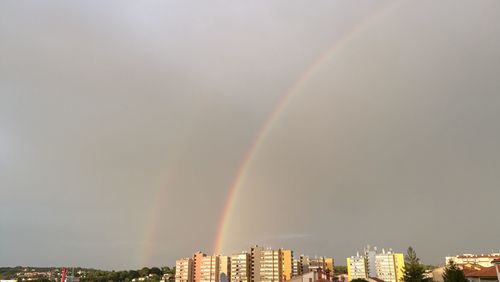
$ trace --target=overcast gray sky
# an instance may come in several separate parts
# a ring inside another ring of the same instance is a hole
[[[228,223],[224,250],[228,255],[256,244],[293,248],[298,253],[333,256],[339,264],[367,244],[403,251],[411,244],[425,263],[442,263],[446,254],[499,251],[500,226],[494,218],[500,195],[500,1],[468,1],[284,1],[218,1],[202,2],[172,1],[1,1],[0,11],[0,265],[76,265],[109,269],[137,268],[146,265],[172,265],[176,259],[200,250],[212,253],[218,224],[229,188],[248,149],[280,99],[301,76],[325,51],[337,46],[296,93],[272,125],[249,168]]]

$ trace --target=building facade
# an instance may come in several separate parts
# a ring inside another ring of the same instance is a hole
[[[293,261],[293,268],[292,273],[293,271],[292,276],[294,277],[298,276],[302,274],[301,269],[300,261],[299,260],[294,258]]]
[[[333,275],[334,269],[333,270],[334,265],[334,261],[333,258],[325,257],[317,257],[313,258],[308,258],[309,263],[308,268],[309,271],[320,271],[320,270],[329,275]]]
[[[401,253],[384,252],[381,254],[377,254],[376,257],[376,263],[375,261],[377,275],[376,277],[383,280],[387,282],[398,282],[402,279],[403,275],[404,267],[404,255]]]
[[[219,282],[228,282],[230,281],[231,273],[231,268],[230,257],[220,255],[219,258],[219,274],[218,272],[219,278]]]
[[[201,252],[196,252],[193,256],[193,281],[196,282],[201,282],[201,271],[202,259],[207,255]]]
[[[220,261],[218,256],[206,256],[200,258],[200,282],[219,282],[219,269],[220,265],[219,263]]]
[[[230,282],[250,282],[251,278],[250,265],[251,267],[250,257],[250,253],[243,252],[243,253],[231,256],[230,261]]]
[[[308,256],[302,255],[301,255],[298,260],[299,264],[299,275],[302,275],[309,272],[310,271],[309,269],[310,263],[310,259]]]
[[[280,249],[281,254],[282,266],[282,280],[285,281],[290,280],[293,276],[294,271],[293,268],[294,268],[293,261],[293,251],[288,249]]]
[[[282,255],[281,250],[265,249],[267,250],[262,251],[261,257],[260,268],[260,282],[279,282],[283,281],[282,259]]]
[[[349,281],[356,279],[364,279],[369,280],[369,278],[377,278],[389,282],[398,282],[403,278],[404,260],[404,255],[401,253],[393,253],[392,251],[386,252],[383,249],[381,253],[376,253],[376,248],[372,250],[368,245],[362,254],[356,253],[358,254],[347,259],[347,263],[348,277]]]
[[[348,280],[350,281],[354,279],[368,279],[369,275],[368,264],[368,258],[364,255],[360,255],[359,252],[356,256],[352,256],[348,258],[347,257],[347,262]]]
[[[311,272],[318,272],[326,278],[333,276],[333,267],[334,263],[333,258],[329,258],[323,257],[311,259],[303,255],[295,260],[293,250],[287,249],[277,249],[265,248],[258,246],[253,246],[248,251],[233,255],[232,257],[218,255],[208,256],[204,253],[200,252],[196,252],[192,257],[183,259],[176,261],[176,271],[175,278],[176,282],[281,282],[288,281],[295,277]]]
[[[261,261],[264,249],[262,246],[254,246],[250,248],[250,282],[260,282],[261,280]]]
[[[176,261],[175,277],[175,281],[178,282],[192,282],[193,280],[192,273],[193,275],[193,259],[191,258],[184,258],[186,259],[181,259]]]

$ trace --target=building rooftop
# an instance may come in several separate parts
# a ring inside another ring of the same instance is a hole
[[[496,257],[500,258],[500,253],[494,253],[490,254],[464,254],[456,256],[458,258],[487,258]]]
[[[466,277],[470,277],[489,278],[497,278],[497,274],[495,266],[491,266],[493,267],[487,267],[480,270],[479,270],[465,274]]]

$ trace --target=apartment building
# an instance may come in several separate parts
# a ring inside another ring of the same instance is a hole
[[[401,280],[403,276],[404,262],[404,255],[401,253],[393,253],[390,251],[386,253],[384,251],[380,254],[376,254],[376,260],[375,264],[376,266],[377,278],[381,279],[387,282],[397,282]]]
[[[176,282],[280,282],[287,281],[296,276],[311,272],[310,270],[323,270],[318,272],[324,273],[324,270],[331,270],[333,274],[333,259],[323,257],[312,259],[303,255],[298,259],[294,259],[294,254],[292,250],[288,249],[278,249],[264,248],[260,246],[253,246],[248,251],[228,257],[219,255],[209,256],[201,252],[197,252],[190,258],[178,260],[176,264]]]
[[[200,282],[219,282],[219,256],[206,256],[200,258]]]
[[[193,275],[193,259],[191,258],[184,258],[186,259],[181,259],[176,261],[176,265],[175,280],[177,282],[192,282],[193,280],[192,273]]]
[[[293,251],[288,249],[280,249],[281,254],[282,266],[282,280],[285,281],[290,280],[293,276],[294,269],[293,260]]]
[[[230,282],[250,282],[251,278],[251,268],[250,253],[244,252],[239,254],[231,256],[230,259]]]
[[[265,249],[267,250],[262,251],[261,259],[260,272],[260,276],[261,282],[279,282],[283,281],[283,271],[282,267],[283,267],[282,255],[281,250]]]
[[[292,276],[294,277],[298,276],[302,274],[301,269],[301,265],[299,259],[295,259],[294,257],[293,262],[293,271]]]
[[[309,263],[308,270],[311,271],[323,271],[324,273],[328,273],[328,275],[332,275],[334,270],[333,271],[334,262],[333,258],[325,257],[314,257],[316,258],[312,258],[308,259]]]
[[[195,282],[201,282],[201,269],[202,259],[207,256],[207,255],[201,252],[196,252],[193,256],[193,276],[192,274],[193,280]]]
[[[354,256],[347,258],[347,263],[348,277],[349,281],[356,279],[362,279],[377,278],[389,282],[397,282],[401,280],[403,276],[404,262],[404,255],[401,253],[393,253],[391,249],[388,253],[384,250],[380,253],[375,252],[378,249],[371,250],[369,246],[360,254],[359,252]]]
[[[324,257],[324,261],[325,267],[324,269],[328,271],[330,275],[334,276],[334,259],[330,257]]]
[[[220,255],[219,258],[219,274],[218,272],[219,278],[219,282],[229,282],[230,280],[231,270],[230,257]]]
[[[261,282],[261,273],[260,275],[261,267],[261,261],[264,248],[256,245],[250,248],[250,282]]]
[[[368,259],[365,255],[361,255],[358,253],[356,254],[358,255],[347,258],[347,262],[348,280],[351,281],[354,279],[368,279],[369,275],[368,266]]]
[[[299,274],[302,275],[310,271],[309,268],[310,264],[310,260],[308,256],[302,255],[301,255],[298,260],[299,266]]]

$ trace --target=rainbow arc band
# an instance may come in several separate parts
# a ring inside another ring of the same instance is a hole
[[[394,3],[399,3],[404,1],[395,1],[390,5],[386,5],[378,9],[366,17],[358,24],[318,57],[302,74],[293,84],[289,89],[277,102],[275,107],[261,127],[246,153],[240,164],[238,171],[230,187],[219,223],[214,245],[214,254],[220,254],[222,250],[231,215],[239,192],[245,179],[249,169],[256,154],[260,149],[276,121],[285,109],[292,97],[300,93],[300,91],[317,72],[332,56],[336,51],[347,43],[358,33],[364,30],[372,22],[375,17],[379,17],[391,7],[395,7]]]

